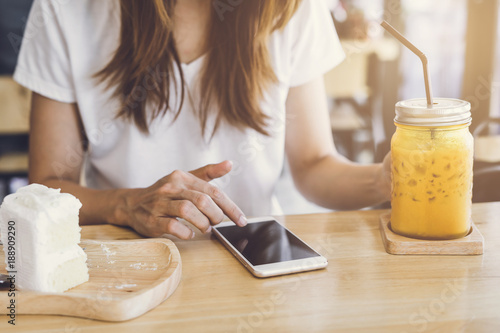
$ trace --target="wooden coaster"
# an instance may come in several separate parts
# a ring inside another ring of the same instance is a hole
[[[380,216],[380,231],[386,252],[390,254],[403,254],[426,255],[479,255],[483,254],[484,240],[482,235],[473,222],[471,225],[471,232],[463,238],[451,240],[426,240],[414,239],[399,235],[393,232],[390,227],[390,212]]]

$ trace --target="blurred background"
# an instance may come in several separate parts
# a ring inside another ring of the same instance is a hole
[[[430,65],[430,72],[434,96],[464,99],[471,102],[473,117],[471,130],[476,138],[474,174],[474,201],[495,201],[500,198],[500,148],[500,55],[499,46],[500,26],[498,18],[500,0],[418,0],[303,0],[308,1],[326,1],[346,54],[346,61],[324,76],[330,109],[332,131],[337,149],[351,160],[363,163],[381,162],[390,148],[390,139],[395,130],[393,122],[395,102],[425,96],[422,67],[418,58],[385,33],[379,24],[383,18],[402,33],[427,55]],[[0,0],[0,198],[27,183],[29,119],[30,93],[18,85],[11,79],[32,0]],[[318,212],[324,210],[305,201],[295,190],[286,166],[276,194],[286,214]]]

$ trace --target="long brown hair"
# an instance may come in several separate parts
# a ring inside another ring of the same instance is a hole
[[[205,132],[210,106],[215,105],[219,111],[217,115],[214,132],[223,120],[239,128],[249,127],[263,134],[268,134],[266,127],[267,116],[262,112],[259,105],[265,91],[277,79],[272,68],[267,47],[268,37],[272,32],[285,26],[298,8],[301,0],[242,0],[235,7],[217,8],[218,1],[214,1],[208,34],[206,56],[200,79],[200,97],[198,111],[202,132]],[[95,76],[102,81],[107,81],[109,87],[116,86],[115,95],[122,99],[122,104],[117,116],[132,120],[141,131],[147,133],[150,121],[170,111],[175,113],[175,120],[178,116],[185,98],[184,79],[179,56],[176,50],[173,32],[173,13],[176,0],[120,0],[121,16],[121,26],[120,43],[111,61],[101,70]],[[169,104],[171,87],[178,87],[178,83],[181,91],[173,90],[180,98],[176,108]],[[146,107],[151,102],[153,106],[151,114],[147,114]],[[176,82],[174,73],[177,69],[180,74],[180,82]]]

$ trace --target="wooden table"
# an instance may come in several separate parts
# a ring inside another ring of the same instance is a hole
[[[256,279],[215,239],[208,235],[198,234],[193,241],[176,241],[183,260],[183,278],[173,296],[155,309],[136,319],[127,322],[113,323],[58,316],[17,316],[17,327],[8,326],[4,317],[0,322],[1,332],[178,332],[387,332],[500,332],[500,203],[473,204],[473,219],[485,238],[485,253],[481,256],[396,256],[387,254],[384,250],[378,228],[378,218],[382,210],[341,212],[322,214],[287,216],[279,219],[291,229],[329,259],[329,266],[324,270],[266,279]],[[106,225],[83,227],[83,237],[95,239],[126,239],[139,237],[130,230]]]

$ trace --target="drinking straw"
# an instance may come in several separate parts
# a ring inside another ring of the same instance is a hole
[[[421,59],[423,66],[425,87],[427,100],[427,105],[429,108],[433,108],[433,103],[430,78],[429,76],[428,63],[427,58],[424,53],[417,48],[400,33],[393,27],[387,22],[384,20],[381,24],[382,27],[397,39],[410,50]]]

